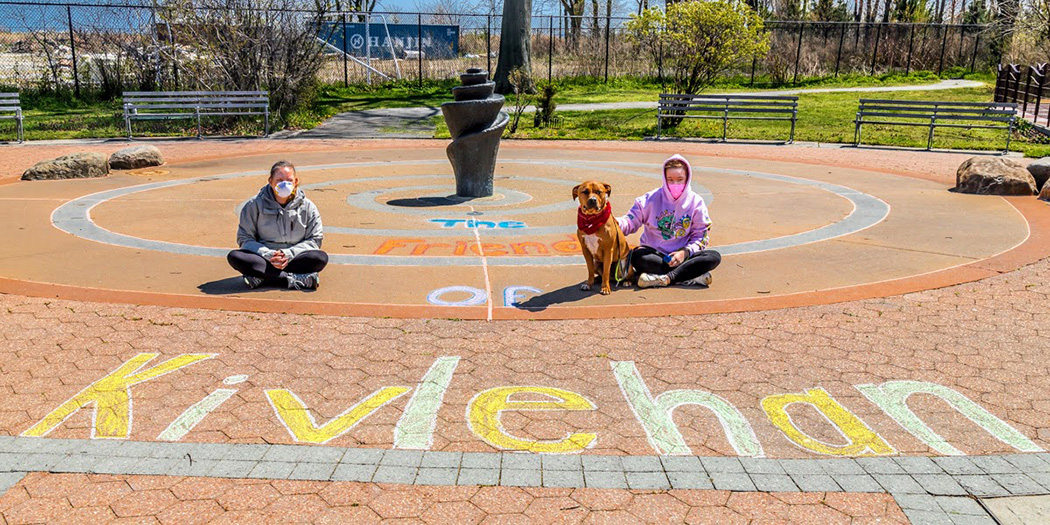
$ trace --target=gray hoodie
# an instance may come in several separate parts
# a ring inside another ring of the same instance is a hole
[[[289,261],[304,251],[320,249],[323,237],[323,229],[320,214],[316,206],[306,198],[303,189],[297,189],[291,201],[282,207],[275,199],[272,188],[268,185],[264,185],[256,196],[249,199],[242,205],[237,236],[237,242],[241,249],[253,252],[269,260],[277,250],[283,250]]]

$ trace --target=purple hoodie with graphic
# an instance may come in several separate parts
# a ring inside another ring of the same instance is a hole
[[[651,247],[663,253],[668,254],[684,248],[690,257],[708,247],[711,222],[706,204],[701,196],[691,190],[692,168],[685,158],[676,154],[665,161],[664,165],[673,160],[681,161],[686,167],[686,188],[677,200],[673,198],[662,170],[663,185],[637,198],[627,214],[617,219],[618,225],[626,236],[644,227],[640,240],[643,246]]]

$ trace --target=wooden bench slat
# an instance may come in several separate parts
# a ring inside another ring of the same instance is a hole
[[[755,108],[736,108],[729,111],[730,115],[737,113],[757,113],[783,115],[789,115],[794,114],[794,111],[789,111]],[[727,112],[722,108],[711,108],[709,109],[695,109],[690,111],[698,111],[724,114]],[[682,115],[677,115],[673,113],[659,113],[662,117],[671,118]]]
[[[268,91],[154,91],[150,92],[123,92],[122,96],[126,97],[141,96],[216,96],[241,95],[268,95]]]
[[[695,100],[691,101],[669,102],[660,103],[659,107],[667,107],[671,108],[678,107],[688,107],[696,105],[709,106],[761,106],[770,107],[793,108],[797,107],[797,104],[786,102],[764,101],[734,101],[726,102],[701,100]]]
[[[925,115],[929,116],[940,115],[973,115],[977,116],[986,115],[1009,115],[1016,114],[1016,110],[978,109],[951,111],[932,111],[912,109],[892,108],[872,108],[858,111],[859,114],[883,113],[888,112],[913,115]]]
[[[708,99],[721,100],[730,99],[749,99],[753,100],[758,99],[798,101],[798,96],[746,95],[687,95],[665,94],[661,94],[660,98],[664,100]]]
[[[924,112],[935,112],[950,113],[957,112],[961,113],[968,112],[998,111],[999,112],[1011,112],[1016,110],[1016,108],[1011,108],[992,106],[958,107],[930,107],[910,106],[888,105],[870,105],[860,108],[860,111],[897,110],[901,111]]]
[[[926,119],[924,120],[955,118],[976,120],[997,119],[1014,115],[1011,113],[1002,113],[982,115],[983,114],[957,114],[949,113],[941,114],[919,113],[889,112],[865,112],[857,114],[860,118],[869,117],[884,117],[907,118]]]
[[[860,104],[875,103],[902,104],[952,106],[964,106],[968,105],[972,106],[993,105],[1012,105],[1016,106],[1016,103],[1000,102],[979,102],[957,101],[924,101],[899,99],[859,99]]]

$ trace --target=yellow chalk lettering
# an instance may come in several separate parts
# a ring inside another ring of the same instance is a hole
[[[319,427],[303,402],[292,391],[281,389],[266,390],[267,397],[279,419],[297,442],[302,442],[322,444],[342,435],[353,428],[362,420],[389,402],[399,397],[412,389],[405,387],[384,387],[325,424]]]
[[[127,438],[130,431],[132,416],[130,387],[190,365],[199,361],[211,358],[218,354],[183,354],[143,371],[137,370],[159,355],[155,353],[140,353],[110,374],[90,385],[47,415],[36,424],[21,435],[38,437],[45,436],[69,417],[84,407],[94,403],[95,407],[92,423],[92,438]]]
[[[561,440],[541,441],[522,439],[510,435],[504,428],[500,420],[501,412],[508,410],[531,411],[562,410],[595,410],[596,406],[581,395],[565,390],[547,387],[511,386],[493,388],[477,394],[468,406],[468,423],[472,431],[482,439],[498,448],[543,453],[576,453],[588,448],[596,439],[596,435],[591,433],[571,433]],[[552,398],[552,401],[510,401],[511,396],[524,393],[539,394]]]
[[[836,401],[822,388],[809,389],[805,394],[792,393],[768,396],[762,400],[762,406],[772,423],[778,428],[792,441],[804,449],[827,455],[848,456],[883,455],[894,454],[895,450],[860,419]],[[833,445],[816,440],[797,428],[792,421],[786,410],[788,406],[795,403],[804,403],[812,406],[828,419],[850,443],[845,445]]]

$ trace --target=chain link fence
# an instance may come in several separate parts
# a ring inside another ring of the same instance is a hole
[[[78,91],[89,88],[107,95],[116,95],[123,90],[190,89],[180,70],[186,64],[208,60],[198,55],[193,43],[180,36],[180,26],[162,7],[0,2],[0,86]],[[804,77],[849,74],[876,74],[924,70],[940,72],[954,68],[984,69],[1000,61],[992,50],[989,26],[973,25],[905,24],[770,21],[766,23],[772,40],[769,53],[737,66],[732,74],[763,84],[789,83]],[[348,84],[374,83],[395,79],[417,81],[454,78],[457,73],[473,66],[493,71],[499,56],[500,15],[415,13],[338,13],[326,15],[327,30],[317,40],[324,47],[325,63],[319,74],[321,83]],[[623,17],[572,17],[532,16],[532,63],[534,76],[539,79],[589,76],[603,79],[619,77],[663,77],[662,57],[649,55],[630,40]],[[423,32],[442,28],[454,39],[444,52],[436,53],[432,39]],[[362,29],[369,44],[359,47]]]

